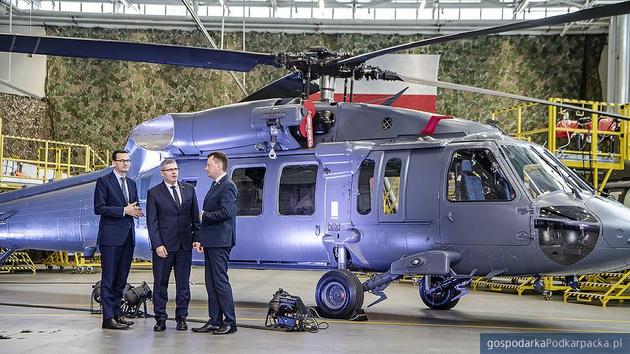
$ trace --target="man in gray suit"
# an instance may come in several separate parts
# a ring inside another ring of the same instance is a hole
[[[235,243],[235,224],[237,196],[237,189],[234,183],[228,178],[226,173],[228,164],[227,156],[219,151],[208,154],[205,170],[213,182],[204,200],[201,215],[201,228],[193,243],[193,247],[200,252],[204,251],[205,265],[205,280],[208,297],[208,307],[210,320],[203,326],[198,328],[193,328],[193,332],[202,333],[212,332],[217,335],[230,334],[237,331],[236,320],[232,291],[228,276],[228,264],[230,252]]]

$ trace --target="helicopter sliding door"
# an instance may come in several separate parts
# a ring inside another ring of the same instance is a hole
[[[263,267],[290,267],[319,268],[326,267],[328,263],[328,256],[322,242],[321,230],[323,210],[323,193],[317,189],[324,187],[318,164],[313,155],[303,156],[283,156],[282,159],[272,160],[265,158],[232,159],[231,176],[237,187],[239,194],[237,205],[237,243],[231,256],[231,262],[239,263],[245,266],[251,264]]]
[[[404,221],[404,210],[407,168],[409,157],[409,150],[398,150],[396,151],[374,151],[364,161],[355,182],[358,193],[353,210],[353,221],[366,237],[361,241],[363,254],[374,269],[386,268],[402,254],[406,253],[406,241],[408,228]]]
[[[450,144],[445,151],[443,165],[442,192],[440,214],[440,226],[441,242],[446,245],[517,246],[530,244],[530,223],[529,212],[530,202],[510,180],[509,170],[503,160],[496,156],[502,156],[493,142],[469,144]],[[485,246],[486,252],[491,251]]]

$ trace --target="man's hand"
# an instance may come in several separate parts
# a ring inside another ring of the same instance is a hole
[[[165,246],[160,246],[155,249],[157,255],[162,258],[166,258],[168,255],[168,253]]]
[[[124,209],[125,216],[126,215],[132,216],[137,218],[143,216],[142,210],[138,205],[137,207],[137,202],[136,202],[128,204]]]
[[[194,249],[198,252],[203,252],[203,248],[200,242],[193,242],[192,246],[193,246]]]

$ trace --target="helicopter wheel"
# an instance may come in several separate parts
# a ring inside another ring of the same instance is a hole
[[[454,307],[458,303],[459,299],[452,301],[453,298],[458,295],[458,291],[454,288],[450,288],[442,291],[438,291],[428,295],[427,283],[422,279],[419,289],[420,298],[427,307],[437,310],[448,310]],[[443,276],[430,276],[430,287],[433,288],[438,283],[447,279]]]
[[[317,284],[315,297],[319,312],[323,317],[339,319],[347,319],[363,307],[364,293],[360,280],[348,270],[335,269],[329,271],[322,276]]]

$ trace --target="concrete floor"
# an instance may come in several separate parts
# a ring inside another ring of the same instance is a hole
[[[331,328],[315,333],[286,333],[280,330],[263,330],[268,301],[279,286],[301,297],[307,305],[314,305],[314,287],[323,272],[234,270],[230,272],[235,297],[239,329],[235,335],[223,336],[174,331],[175,321],[167,321],[167,331],[159,333],[152,332],[154,319],[137,319],[132,329],[125,331],[101,330],[101,317],[88,312],[7,306],[0,306],[0,339],[0,353],[46,352],[51,353],[161,353],[178,354],[203,352],[224,353],[376,353],[380,352],[467,353],[479,352],[480,333],[505,332],[605,332],[630,333],[630,305],[610,304],[606,309],[600,306],[562,302],[561,296],[557,295],[550,301],[544,301],[541,296],[533,295],[522,296],[478,291],[464,297],[454,309],[449,311],[430,311],[421,303],[416,286],[405,283],[393,284],[386,291],[389,299],[367,310],[368,322],[328,321]],[[91,285],[100,278],[100,274],[76,274],[40,271],[36,274],[0,274],[0,302],[74,307],[89,309]],[[190,308],[189,327],[198,326],[194,321],[205,322],[207,318],[206,299],[202,268],[193,268],[191,280],[192,300]],[[153,279],[150,270],[133,269],[128,282],[135,284]],[[366,305],[376,299],[372,294],[366,294]],[[175,291],[172,287],[168,292],[172,300]],[[171,306],[169,316],[175,314]]]

